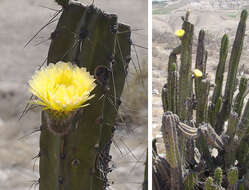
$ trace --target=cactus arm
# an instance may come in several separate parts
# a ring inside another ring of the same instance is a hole
[[[162,88],[162,99],[163,103],[164,111],[172,111],[173,113],[177,113],[177,93],[178,75],[178,70],[177,59],[177,55],[181,53],[182,46],[180,44],[178,47],[174,48],[170,54],[168,64],[168,74],[167,85],[167,89]],[[166,89],[167,91],[167,92],[165,91]]]
[[[221,185],[223,178],[223,172],[221,168],[219,167],[218,166],[215,170],[214,175],[214,184],[215,182],[218,186],[222,186]]]
[[[99,154],[105,152],[104,156],[109,156],[109,147],[105,146],[107,141],[111,141],[113,130],[114,121],[116,117],[119,104],[114,105],[110,101],[119,100],[124,84],[126,73],[123,69],[128,67],[128,62],[121,61],[121,53],[114,55],[117,62],[113,69],[113,73],[106,81],[100,78],[97,78],[98,85],[94,91],[95,97],[89,102],[90,106],[86,107],[79,111],[77,116],[73,122],[73,126],[71,131],[63,137],[58,137],[48,131],[46,122],[47,118],[43,113],[42,118],[42,124],[43,128],[40,139],[41,156],[40,163],[40,190],[73,189],[87,189],[92,190],[104,188],[108,182],[103,180],[104,176],[99,176]],[[111,31],[110,28],[117,24],[117,17],[114,15],[108,15],[95,8],[91,7],[87,8],[80,4],[72,2],[63,12],[56,29],[61,32],[52,40],[48,55],[48,63],[61,60],[70,61],[81,66],[85,66],[92,75],[98,66],[102,65],[110,71],[110,55],[114,54],[115,42],[116,33]],[[129,41],[130,29],[125,35],[119,38],[122,55],[125,57],[130,55],[130,46]],[[84,39],[83,50],[79,44],[80,40],[77,34],[82,27],[88,28],[90,34],[89,39]],[[121,25],[120,29],[129,29],[129,27]],[[112,80],[111,76],[115,77],[115,83],[111,82]],[[104,96],[110,98],[108,103],[106,98],[100,98]],[[103,115],[103,120],[99,118]]]
[[[215,79],[215,86],[212,98],[211,104],[209,107],[209,121],[213,127],[214,125],[215,127],[217,115],[219,113],[220,109],[220,105],[222,94],[222,88],[224,75],[226,59],[227,58],[229,41],[228,36],[225,34],[222,39],[221,41],[221,45],[220,50],[218,67],[217,67]]]
[[[197,102],[196,119],[197,127],[200,123],[205,122],[207,122],[207,114],[208,102],[208,98],[210,87],[210,81],[208,79],[204,79],[200,81],[197,81],[200,79],[196,79],[197,84],[198,88],[199,94],[200,95],[196,96]]]
[[[163,110],[165,113],[168,109],[169,110],[168,95],[168,87],[167,82],[163,87],[162,89],[161,96],[163,108]]]
[[[171,189],[174,189],[179,190],[183,188],[182,173],[181,169],[182,157],[182,150],[180,149],[181,145],[180,146],[178,141],[177,122],[177,118],[179,119],[177,115],[176,115],[171,112],[165,112],[163,116],[162,126],[161,129],[165,146],[166,152],[166,159],[170,166],[170,181]]]
[[[249,121],[249,100],[248,100],[244,110],[243,113],[243,114],[240,121],[237,129],[236,133],[237,137],[238,135],[239,141],[248,133]]]
[[[186,178],[184,182],[184,189],[187,190],[194,190],[198,181],[198,177],[197,174],[193,173],[190,173]]]
[[[240,117],[243,107],[243,102],[245,97],[245,93],[247,89],[248,83],[248,79],[244,76],[242,76],[240,80],[239,91],[239,92],[235,99],[234,108],[234,113],[235,111],[238,115],[238,117]]]
[[[219,114],[218,115],[215,128],[216,128],[218,135],[219,133],[220,135],[223,130],[224,123],[228,118],[229,115],[231,111],[232,105],[233,96],[235,89],[235,84],[237,72],[238,67],[241,55],[243,44],[245,34],[246,26],[246,22],[248,15],[248,14],[247,10],[243,10],[241,14],[240,23],[239,23],[236,35],[233,46],[229,63],[229,67],[227,80],[225,89],[225,93],[221,110]]]
[[[205,63],[207,62],[205,61],[206,57],[205,42],[205,32],[204,30],[200,30],[198,39],[197,52],[196,57],[196,61],[195,68],[196,68],[203,72],[203,75],[205,75],[206,67]]]
[[[185,33],[181,40],[182,41],[181,56],[181,63],[179,77],[179,83],[178,102],[177,108],[180,119],[187,120],[187,119],[191,119],[192,111],[192,105],[191,101],[192,97],[192,74],[191,70],[192,64],[192,46],[193,36],[194,26],[190,23],[186,21],[184,21],[182,28],[184,29]]]
[[[176,55],[177,54],[171,53],[169,58],[168,67],[168,82],[167,80],[168,88],[168,101],[167,99],[168,105],[168,111],[173,111],[171,112],[176,113],[177,97],[177,84],[178,80],[177,71]]]
[[[205,182],[205,190],[215,190],[213,183],[213,178],[212,177],[208,177]]]
[[[231,167],[227,172],[227,179],[229,184],[228,186],[228,190],[234,190],[235,188],[235,186],[237,182],[239,177],[238,174],[238,168],[236,167]]]

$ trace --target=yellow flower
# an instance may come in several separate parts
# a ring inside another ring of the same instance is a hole
[[[91,91],[95,88],[96,84],[94,83],[95,79],[86,70],[86,68],[81,68],[68,62],[59,62],[55,64],[50,64],[44,67],[37,71],[29,82],[30,90],[38,99],[30,102],[33,104],[37,104],[42,106],[44,110],[54,110],[54,111],[67,113],[75,110],[81,107],[86,106],[85,102],[94,97],[94,95],[90,95]]]
[[[182,29],[180,29],[176,31],[175,34],[177,37],[181,38],[183,35],[184,37],[185,31]]]
[[[193,74],[195,78],[199,78],[203,76],[202,70],[201,72],[199,69],[194,69]]]

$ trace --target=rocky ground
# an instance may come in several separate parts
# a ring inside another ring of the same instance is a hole
[[[166,81],[168,59],[170,51],[180,43],[179,39],[176,38],[174,34],[176,30],[181,28],[182,23],[181,16],[185,16],[186,10],[190,9],[190,20],[195,26],[193,49],[193,66],[195,61],[198,32],[202,29],[206,29],[206,46],[208,53],[207,72],[210,79],[214,82],[215,73],[217,66],[219,55],[220,42],[223,34],[227,33],[230,40],[230,48],[229,52],[230,54],[232,44],[234,39],[240,15],[241,9],[249,7],[249,1],[238,1],[228,0],[224,1],[220,0],[219,1],[209,0],[170,0],[163,3],[154,3],[153,6],[153,137],[159,135],[162,114],[161,93],[161,89]],[[249,74],[249,67],[248,63],[249,59],[248,49],[249,45],[249,36],[247,35],[244,42],[244,49],[242,55],[240,64],[244,66],[245,74]],[[249,34],[249,27],[247,27],[246,34]]]
[[[20,120],[18,118],[28,100],[30,94],[28,90],[27,82],[33,73],[46,57],[49,45],[49,41],[46,40],[55,27],[55,25],[48,26],[45,31],[40,34],[29,47],[24,48],[25,42],[43,25],[44,25],[55,12],[43,7],[60,9],[52,0],[1,0],[0,3],[0,43],[1,56],[0,67],[0,190],[28,190],[30,187],[38,189],[37,185],[31,185],[39,178],[38,171],[39,160],[32,160],[37,154],[39,150],[39,133],[29,135],[33,130],[39,127],[40,123],[40,110],[31,111]],[[140,189],[143,178],[143,172],[144,168],[143,163],[145,156],[147,133],[147,127],[144,121],[146,116],[146,111],[143,110],[143,114],[140,118],[139,124],[133,124],[134,132],[129,135],[123,130],[118,130],[115,139],[121,150],[121,154],[117,148],[112,147],[113,163],[114,171],[109,178],[115,183],[109,189],[123,190],[128,189]],[[128,0],[124,1],[102,0],[95,0],[95,5],[100,8],[108,12],[117,13],[121,22],[130,24],[133,29],[142,29],[133,33],[133,41],[138,44],[143,46],[147,46],[147,0],[141,0],[136,1]],[[147,50],[139,49],[139,60],[147,59]],[[43,40],[47,41],[38,46],[35,45]],[[81,1],[86,4],[92,2],[89,0]],[[132,150],[132,154],[127,150],[126,145]],[[142,109],[146,109],[145,105]],[[133,50],[133,57],[135,55]]]

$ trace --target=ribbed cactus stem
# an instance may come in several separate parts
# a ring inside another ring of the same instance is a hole
[[[94,91],[95,97],[89,103],[90,105],[78,111],[76,115],[71,122],[72,128],[68,133],[63,136],[59,136],[52,134],[49,130],[48,116],[43,111],[42,118],[42,129],[40,139],[40,149],[41,153],[39,169],[40,167],[40,190],[58,190],[67,189],[80,190],[84,189],[95,190],[105,189],[108,185],[107,175],[109,170],[108,163],[111,159],[109,152],[112,141],[113,134],[115,130],[114,124],[120,102],[120,98],[124,85],[129,61],[126,61],[126,57],[130,57],[130,28],[125,25],[118,25],[116,15],[109,15],[92,6],[86,7],[77,2],[70,1],[68,7],[64,9],[56,28],[58,34],[52,39],[48,55],[48,63],[56,63],[61,60],[65,61],[69,61],[81,67],[86,67],[91,74],[95,75],[97,86]],[[111,56],[115,59],[115,64],[111,65],[112,61]],[[119,49],[115,44],[116,39],[119,43]],[[91,38],[87,39],[87,34],[91,34]],[[113,30],[118,27],[118,34]]]
[[[242,166],[242,168],[240,168],[240,172],[239,170],[240,176],[245,176],[243,175],[247,174],[249,166],[249,136],[247,133],[242,139],[240,142],[238,148],[237,146],[236,155],[236,159],[237,159],[240,166]],[[247,177],[245,180],[249,181],[248,174]]]
[[[167,99],[168,105],[168,111],[173,111],[171,112],[176,113],[177,97],[177,86],[178,78],[177,69],[176,54],[172,53],[171,53],[169,57],[168,68],[168,82],[167,80],[168,88],[168,101]]]
[[[214,190],[213,182],[213,178],[212,177],[208,177],[205,182],[205,190]]]
[[[229,117],[227,128],[226,135],[228,135],[229,138],[233,138],[235,134],[238,122],[239,122],[239,118],[237,113],[235,112],[231,112],[230,116]]]
[[[238,169],[237,167],[234,167],[230,168],[227,172],[227,179],[230,187],[231,187],[230,189],[232,190],[232,186],[233,188],[234,186],[238,181],[239,176]]]
[[[237,113],[233,112],[232,111],[229,117],[226,134],[228,136],[228,140],[226,144],[225,145],[225,152],[224,156],[225,162],[225,167],[228,168],[229,168],[234,165],[236,158],[236,154],[237,144],[238,146],[237,141],[235,138],[234,139],[236,131],[238,123],[239,123],[239,118]]]
[[[185,35],[181,38],[182,43],[181,54],[181,62],[179,75],[179,87],[177,107],[178,112],[180,119],[187,120],[193,119],[192,118],[192,96],[193,92],[192,79],[192,74],[191,70],[192,66],[192,48],[193,34],[194,28],[193,24],[190,23],[186,21],[184,21],[182,28],[185,32]]]
[[[248,83],[248,79],[244,76],[242,76],[240,80],[239,91],[239,92],[235,99],[234,108],[234,112],[236,112],[240,118],[240,116],[243,108],[243,104],[244,100],[246,94],[245,94],[247,89]]]
[[[205,61],[206,57],[205,42],[205,32],[204,30],[200,30],[198,39],[197,52],[196,57],[196,61],[195,68],[196,68],[203,72],[204,76],[205,74],[206,68]]]
[[[214,175],[214,183],[218,185],[219,186],[221,186],[223,176],[223,172],[221,168],[219,167],[218,166],[215,170]]]
[[[184,182],[184,190],[194,190],[198,182],[198,179],[196,174],[194,173],[190,173],[186,178]]]
[[[199,33],[197,49],[196,61],[195,68],[200,70],[203,74],[203,77],[197,78],[195,78],[195,93],[197,104],[197,110],[196,117],[197,127],[198,125],[198,124],[206,120],[206,107],[208,102],[209,86],[207,80],[201,80],[206,78],[206,73],[205,75],[206,67],[206,59],[205,40],[205,31],[203,30],[202,29]]]
[[[239,141],[249,132],[249,130],[248,132],[249,122],[249,100],[248,100],[244,110],[243,113],[243,114],[239,123],[238,128],[236,132],[237,137],[238,135]]]
[[[199,92],[197,93],[200,95],[196,96],[197,103],[196,118],[197,127],[200,123],[205,122],[207,122],[208,110],[208,98],[210,87],[210,82],[207,78],[199,81],[198,81],[199,83],[197,84],[198,88],[197,88]],[[197,80],[199,80],[198,78]]]
[[[247,10],[243,10],[241,14],[240,21],[238,26],[236,35],[232,49],[232,50],[229,63],[228,75],[225,90],[225,94],[223,98],[223,102],[221,110],[217,118],[215,127],[218,134],[220,134],[223,130],[224,123],[228,118],[231,111],[232,105],[233,95],[235,90],[235,86],[237,71],[241,55],[243,44],[245,34],[246,26],[246,22],[248,15],[248,14]]]
[[[165,112],[162,119],[162,125],[161,129],[165,146],[166,152],[166,159],[170,166],[170,189],[181,190],[183,187],[182,172],[181,168],[182,164],[182,152],[179,147],[180,147],[178,140],[178,136],[177,123],[176,117],[179,121],[178,115],[172,114],[172,112]]]
[[[221,101],[222,93],[223,79],[224,77],[225,65],[228,52],[228,48],[229,42],[228,36],[225,34],[222,39],[221,42],[221,44],[219,56],[219,61],[218,66],[216,71],[215,82],[215,87],[213,93],[211,104],[209,107],[209,120],[210,124],[214,127],[216,123],[217,114],[219,113],[221,105],[222,99]]]
[[[165,84],[162,89],[161,96],[162,102],[163,110],[165,113],[168,109],[169,110],[168,95],[168,86],[169,85]]]

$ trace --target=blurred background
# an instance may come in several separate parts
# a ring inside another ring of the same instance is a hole
[[[232,46],[239,21],[241,10],[249,8],[249,1],[245,0],[153,0],[152,12],[153,16],[152,20],[153,24],[152,41],[153,77],[153,100],[153,135],[154,137],[160,134],[161,120],[163,112],[161,100],[161,90],[166,81],[168,59],[169,55],[173,48],[177,47],[180,43],[179,39],[175,36],[175,31],[181,28],[183,22],[181,16],[185,15],[187,10],[190,10],[190,16],[189,21],[194,24],[193,52],[192,61],[192,66],[195,66],[196,51],[198,35],[200,30],[203,29],[206,31],[205,38],[205,45],[208,52],[207,69],[208,76],[214,84],[215,74],[219,58],[219,50],[222,36],[226,33],[229,37],[230,46],[227,60],[230,58],[231,46]],[[244,46],[241,57],[240,62],[243,67],[245,75],[249,75],[249,28],[247,25],[246,36],[244,42]],[[225,73],[225,78],[227,74],[227,67]]]
[[[39,178],[39,173],[38,169],[39,159],[33,159],[39,152],[39,132],[30,134],[40,126],[40,110],[34,110],[30,111],[19,120],[18,119],[24,108],[30,96],[27,83],[34,72],[46,57],[50,42],[48,39],[51,33],[55,29],[56,23],[50,25],[37,36],[28,47],[24,48],[25,43],[56,13],[53,9],[59,10],[61,8],[52,0],[0,0],[0,52],[1,57],[0,64],[0,190],[24,190],[38,188],[38,186],[33,185]],[[123,104],[120,110],[120,113],[128,124],[124,127],[119,127],[114,138],[115,146],[112,146],[111,153],[113,157],[112,167],[113,171],[109,176],[109,181],[114,182],[109,188],[115,190],[141,189],[144,175],[144,163],[146,154],[147,142],[147,37],[147,25],[147,14],[148,4],[147,0],[127,0],[123,1],[107,0],[95,0],[95,5],[99,8],[106,12],[114,13],[118,15],[119,21],[130,25],[133,30],[132,35],[133,43],[138,44],[132,50],[132,58],[136,64],[140,64],[141,68],[141,72],[137,73],[130,63],[128,80],[129,86],[124,91],[123,98]],[[84,4],[90,4],[92,1],[80,0]]]

